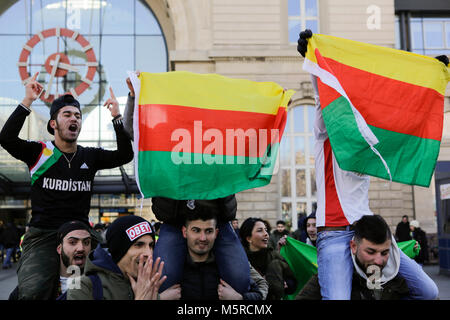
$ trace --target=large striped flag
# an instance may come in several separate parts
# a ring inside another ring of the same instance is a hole
[[[429,186],[439,152],[443,126],[444,96],[447,84],[450,79],[449,69],[441,62],[433,58],[412,53],[315,33],[308,41],[308,47],[303,69],[317,77],[323,117],[334,154],[341,169],[362,173],[407,184]]]
[[[213,199],[226,196],[248,189],[264,186],[270,182],[276,161],[280,141],[286,122],[286,107],[294,91],[290,90],[286,91],[274,82],[257,82],[241,79],[233,79],[215,74],[197,74],[180,71],[162,73],[141,73],[139,78],[131,78],[137,96],[134,114],[134,137],[136,180],[143,197],[161,196],[176,199]]]

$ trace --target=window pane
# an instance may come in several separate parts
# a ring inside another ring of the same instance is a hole
[[[134,34],[134,19],[133,15],[134,11],[134,0],[108,0],[107,5],[103,8],[102,15],[102,30],[104,34]]]
[[[422,27],[422,23],[421,19],[411,19],[411,35],[412,49],[423,49],[423,38]]]
[[[289,0],[288,3],[288,15],[291,16],[300,16],[300,0]]]
[[[305,216],[306,214],[307,208],[307,204],[304,202],[300,202],[298,203],[297,204],[297,209],[296,207],[297,211],[296,209],[298,215]]]
[[[136,34],[154,34],[161,35],[161,30],[157,21],[151,10],[145,2],[145,0],[136,1]]]
[[[17,65],[22,48],[27,41],[26,36],[0,36],[0,43],[4,44],[8,42],[8,50],[0,50],[0,73],[2,81],[0,87],[0,104],[4,104],[8,105],[13,104],[14,108],[22,99],[24,95],[24,88],[21,83],[21,79]],[[9,99],[13,99],[16,101],[9,101]]]
[[[295,137],[294,145],[295,149],[294,148],[295,156],[295,164],[300,165],[304,165],[305,163],[305,138],[301,137]]]
[[[284,131],[284,134],[292,132],[291,131],[291,112],[289,112],[293,109],[290,108],[288,109],[286,110],[288,110],[287,119]]]
[[[281,141],[280,152],[280,165],[282,166],[286,166],[290,165],[290,139],[292,139],[288,136],[284,136]]]
[[[317,17],[318,14],[317,9],[317,0],[306,0],[306,4],[305,2],[306,8],[306,16],[311,17]]]
[[[309,164],[313,165],[315,163],[314,160],[314,156],[315,140],[313,136],[311,136],[308,138],[309,146],[309,157],[310,159]]]
[[[84,1],[73,1],[67,2],[67,16],[66,25],[68,29],[75,30],[87,36],[91,34],[99,34],[100,30],[100,23],[99,21],[101,8],[106,6],[106,1],[90,0],[86,0]]]
[[[299,20],[289,20],[288,25],[289,31],[288,29],[289,37],[289,42],[297,42],[299,37],[299,33],[301,32],[301,24]]]
[[[297,169],[296,172],[296,196],[298,197],[302,197],[306,196],[306,177],[305,170],[303,169]]]
[[[28,12],[25,12],[25,1],[18,1],[9,8],[9,9],[2,13],[0,21],[0,34],[24,34],[29,32],[29,30],[26,30],[27,25],[25,15],[28,15]],[[30,6],[27,6],[28,11]]]
[[[288,169],[282,169],[281,172],[281,181],[282,179],[281,193],[282,197],[290,197],[291,195],[291,187],[290,170]]]
[[[112,84],[114,84],[114,92],[118,95],[124,95],[124,92],[119,92],[119,90],[128,90],[125,82],[127,75],[127,71],[132,71],[134,68],[134,63],[131,56],[127,59],[123,59],[123,52],[126,51],[132,52],[134,44],[133,37],[115,36],[104,36],[102,40],[101,55],[101,62],[106,72],[107,81]],[[119,47],[122,50],[118,50]],[[109,93],[107,95],[109,98]]]
[[[302,107],[296,107],[293,109],[294,115],[294,132],[297,133],[301,133],[305,132],[304,121],[304,108]]]
[[[306,29],[310,29],[313,33],[318,33],[318,21],[316,20],[306,20]]]
[[[88,145],[83,141],[90,140],[97,140],[100,138],[99,125],[100,114],[101,110],[99,106],[98,108],[93,108],[88,112],[83,113],[82,129],[79,136],[79,141],[84,145]],[[92,142],[95,147],[97,147],[96,142]]]
[[[398,16],[396,16],[395,21],[395,47],[396,49],[400,49],[401,45],[400,40],[400,24]]]
[[[315,117],[316,113],[315,108],[314,106],[307,106],[308,122],[308,132],[313,132],[314,125],[315,121]]]
[[[60,27],[66,27],[65,19],[66,15],[65,5],[65,1],[57,0],[48,0],[46,1],[27,1],[28,7],[31,3],[32,8],[32,12],[30,21],[31,23],[31,32],[34,34],[38,32],[49,28]]]
[[[167,69],[167,57],[165,44],[162,36],[136,36],[136,70],[155,73],[158,72],[165,72]]]
[[[315,168],[311,168],[310,170],[311,174],[311,195],[314,197],[318,196],[317,195],[316,178],[315,173]]]
[[[450,22],[446,22],[446,48],[450,48]]]
[[[440,22],[425,22],[424,24],[425,42],[425,47],[428,48],[442,48],[444,47],[443,40],[443,24]]]
[[[283,202],[282,205],[282,216],[283,220],[288,221],[292,220],[291,219],[292,209],[292,204],[289,202]]]

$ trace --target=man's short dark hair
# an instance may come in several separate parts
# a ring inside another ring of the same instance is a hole
[[[279,224],[286,225],[285,221],[283,220],[278,220],[276,224],[278,225]]]
[[[195,200],[195,206],[192,210],[188,207],[182,209],[185,219],[185,227],[192,221],[199,220],[205,221],[210,220],[215,220],[217,227],[218,217],[218,213],[217,209],[213,206],[211,206],[209,202],[204,202],[200,200]]]
[[[354,231],[355,231],[354,237],[355,241],[359,242],[364,239],[376,244],[381,244],[392,238],[391,232],[389,227],[385,220],[381,216],[377,215],[364,215],[361,219],[357,221]]]

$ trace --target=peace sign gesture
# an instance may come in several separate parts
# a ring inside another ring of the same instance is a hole
[[[104,104],[109,110],[111,112],[111,116],[114,117],[120,115],[119,103],[118,102],[111,87],[109,87],[110,94],[110,98],[106,100],[106,101]]]

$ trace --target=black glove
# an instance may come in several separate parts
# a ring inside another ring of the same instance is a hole
[[[439,55],[441,56],[437,56],[434,58],[438,60],[443,63],[444,63],[444,65],[448,67],[449,65],[449,58],[445,55]]]
[[[307,50],[308,41],[307,39],[311,37],[312,37],[313,34],[311,30],[309,29],[307,29],[301,32],[300,31],[298,43],[297,50],[304,58]]]

